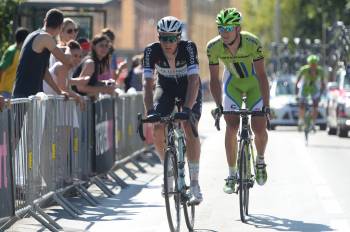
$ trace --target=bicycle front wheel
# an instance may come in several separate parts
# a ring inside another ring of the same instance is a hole
[[[248,145],[247,143],[243,141],[240,145],[240,154],[238,168],[239,166],[239,176],[238,180],[239,186],[239,193],[240,213],[240,217],[242,222],[246,222],[246,216],[248,212],[249,198],[249,187],[248,166],[247,161],[248,163],[247,156],[248,149]]]
[[[175,232],[180,231],[181,213],[181,196],[178,190],[177,173],[177,158],[175,153],[168,149],[165,155],[164,166],[164,194],[166,210],[168,222],[169,227],[171,232]]]

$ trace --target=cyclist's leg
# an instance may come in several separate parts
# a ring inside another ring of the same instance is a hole
[[[317,119],[318,113],[318,106],[320,98],[321,92],[319,90],[315,89],[313,96],[312,94],[313,107],[312,118],[313,128],[315,124],[315,123]]]
[[[188,122],[184,122],[183,125],[184,130],[186,135],[187,155],[188,162],[190,167],[190,172],[191,170],[191,166],[195,166],[199,165],[200,155],[200,143],[199,136],[195,137],[192,131],[191,124]],[[197,127],[196,128],[198,132],[198,123],[201,115],[202,107],[202,97],[201,92],[202,91],[198,90],[196,101],[193,107],[192,106],[192,111],[195,116],[197,120],[195,127]],[[191,171],[191,180],[197,180],[198,182],[198,171],[197,173],[193,172],[193,174]],[[184,92],[183,95],[179,97],[182,101],[184,100],[186,96]]]
[[[159,85],[157,85],[154,96],[154,108],[159,115],[164,116],[171,114],[173,110],[174,106],[174,98],[168,90],[164,91],[163,87]],[[165,125],[163,124],[155,124],[154,127],[153,136],[155,148],[158,155],[163,165],[164,160],[164,156],[166,147],[165,140]]]
[[[255,136],[254,140],[257,151],[256,167],[257,167],[256,179],[258,184],[262,185],[266,182],[267,178],[266,166],[264,156],[265,158],[265,151],[268,139],[267,126],[267,121],[265,116],[253,116],[251,120],[251,126]],[[250,87],[247,91],[247,108],[253,111],[261,111],[263,106],[263,102],[258,81],[257,80],[254,82],[252,82]]]
[[[190,186],[191,195],[190,203],[199,204],[203,199],[199,184],[199,172],[200,150],[200,143],[199,136],[197,137],[194,136],[190,122],[186,121],[183,124],[184,131],[186,135],[186,150],[187,150],[186,154],[188,162],[190,181],[191,181]],[[198,123],[200,119],[202,108],[202,98],[201,87],[198,90],[196,101],[192,108],[192,112],[196,118],[196,122],[195,126],[198,132]],[[178,92],[177,98],[178,96],[181,100],[182,105],[186,97],[187,88],[187,84],[185,82],[182,86],[180,84],[177,94]]]
[[[229,114],[225,114],[224,117],[226,123],[225,140],[225,145],[227,162],[229,170],[229,175],[226,181],[224,188],[224,192],[229,193],[233,193],[236,180],[237,166],[236,168],[237,152],[237,134],[239,127],[240,117],[237,115]],[[233,78],[226,70],[224,73],[224,91],[223,104],[224,112],[231,112],[240,109],[242,104],[242,91],[236,88],[236,82],[240,81]]]
[[[255,143],[259,161],[259,158],[263,159],[266,146],[268,138],[267,129],[267,124],[266,117],[264,116],[253,116],[251,122],[252,129],[255,135]],[[261,111],[263,106],[263,102],[262,98],[258,81],[256,80],[255,82],[251,84],[250,88],[248,89],[246,93],[247,97],[247,108],[252,111]]]
[[[306,92],[304,86],[302,86],[300,91],[299,94],[299,114],[298,125],[300,131],[301,129],[301,127],[304,123],[305,112],[306,96]]]

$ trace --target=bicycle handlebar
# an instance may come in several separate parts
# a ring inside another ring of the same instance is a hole
[[[245,109],[233,111],[227,111],[222,113],[222,114],[215,109],[214,108],[211,112],[212,115],[215,121],[215,126],[219,132],[220,130],[220,119],[223,113],[225,116],[225,114],[242,115],[262,116],[265,116],[267,120],[267,129],[269,130],[271,129],[270,122],[269,114],[261,111],[250,111]]]
[[[152,115],[152,117],[142,118],[142,114],[140,113],[138,113],[138,127],[137,131],[139,134],[140,137],[144,142],[145,138],[143,132],[143,124],[146,123],[158,123],[156,122],[165,123],[163,124],[171,123],[177,121],[187,121],[187,119],[190,123],[192,131],[195,137],[198,137],[198,132],[195,125],[194,124],[190,119],[189,121],[188,115],[183,113],[184,112],[178,112],[174,114],[169,116],[162,117],[158,115]]]

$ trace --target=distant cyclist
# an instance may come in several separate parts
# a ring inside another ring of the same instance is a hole
[[[298,130],[300,131],[304,123],[305,108],[305,104],[307,104],[307,98],[311,96],[313,104],[312,120],[311,125],[314,130],[315,126],[315,122],[317,118],[318,112],[318,104],[322,93],[325,87],[324,78],[324,72],[322,68],[318,66],[319,57],[315,55],[309,55],[307,59],[307,64],[301,67],[298,72],[297,76],[296,86],[295,84],[296,93],[299,99],[299,111]],[[298,85],[301,80],[301,86],[298,92]]]
[[[172,16],[166,16],[158,21],[157,27],[159,42],[152,43],[145,48],[144,53],[144,66],[143,77],[145,80],[145,90],[144,101],[148,116],[156,114],[163,116],[170,115],[174,109],[175,103],[175,97],[180,99],[183,112],[189,115],[190,119],[198,129],[198,123],[201,113],[202,97],[200,89],[199,67],[198,63],[197,50],[195,43],[191,41],[181,40],[182,24],[178,19]],[[199,204],[202,200],[202,194],[199,185],[198,179],[200,151],[200,143],[199,138],[195,137],[193,133],[189,122],[184,122],[184,130],[186,135],[187,155],[191,182],[190,187],[192,196],[190,202],[194,204]],[[163,165],[165,150],[165,128],[163,124],[157,124],[154,128],[154,143],[160,159]],[[154,94],[154,71],[156,69],[157,77],[157,81]]]
[[[264,65],[264,58],[261,45],[259,39],[254,35],[245,31],[241,31],[241,23],[242,17],[241,13],[234,8],[228,8],[220,11],[216,18],[219,35],[208,42],[207,47],[207,53],[209,61],[210,77],[210,88],[217,107],[217,112],[230,112],[238,110],[242,107],[242,96],[246,94],[247,100],[247,109],[254,111],[260,111],[269,112],[269,86]],[[239,128],[240,116],[232,114],[224,114],[226,125],[225,144],[227,161],[229,168],[229,175],[224,186],[224,192],[230,194],[235,191],[235,185],[237,181],[237,169],[236,165],[237,149],[237,133]],[[257,151],[256,179],[258,184],[263,185],[267,180],[266,163],[265,165],[264,154],[268,138],[266,127],[267,125],[266,117],[260,116],[253,116],[251,125],[255,136],[255,143]],[[219,76],[219,59],[224,65],[223,84]]]

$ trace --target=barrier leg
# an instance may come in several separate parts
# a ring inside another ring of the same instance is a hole
[[[57,197],[59,197],[62,201],[63,202],[75,212],[76,214],[81,215],[83,214],[81,210],[80,210],[71,203],[65,198],[64,197],[61,193],[57,193]]]
[[[109,171],[108,174],[112,179],[114,179],[121,188],[125,188],[128,187],[128,184],[125,182],[112,171]]]
[[[103,182],[100,178],[96,176],[97,177],[94,177],[92,181],[105,193],[108,197],[111,197],[115,195]]]
[[[88,203],[92,206],[97,206],[99,203],[91,193],[89,192],[88,191],[85,187],[81,185],[77,185],[76,187],[75,185],[75,188]]]
[[[59,198],[57,194],[54,194],[53,199],[65,210],[66,210],[69,215],[73,218],[77,218],[79,216],[67,205],[66,204],[61,198]]]
[[[147,173],[147,172],[135,159],[134,157],[132,160],[131,158],[131,163],[137,167],[139,171],[143,173]]]
[[[151,159],[147,157],[143,157],[142,155],[141,155],[136,158],[141,160],[141,161],[146,163],[152,167],[156,166],[154,165],[156,164],[152,161],[151,160]]]
[[[44,226],[48,229],[53,232],[58,232],[64,228],[60,227],[62,228],[57,228],[46,221],[41,217],[35,213],[31,208],[28,212],[28,215],[32,216],[35,220],[37,220],[40,224]],[[51,217],[50,220],[52,220]]]
[[[34,205],[34,208],[37,212],[39,214],[44,218],[52,225],[56,228],[58,229],[62,229],[62,227],[47,214],[37,205]]]
[[[131,178],[134,180],[137,179],[136,175],[123,165],[119,168],[122,170]]]

